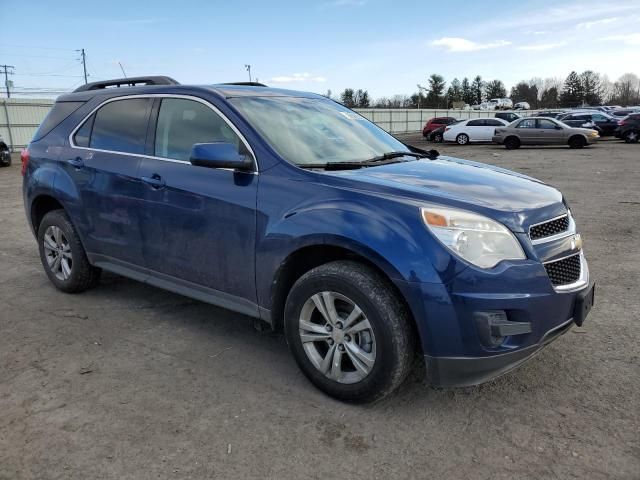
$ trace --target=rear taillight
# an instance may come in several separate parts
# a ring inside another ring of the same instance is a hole
[[[449,131],[451,128],[452,127],[447,127],[449,126],[445,127],[445,131]]]
[[[24,176],[26,172],[28,166],[29,160],[29,153],[28,149],[24,149],[21,153],[21,172],[22,176]]]
[[[620,126],[626,125],[624,124],[626,123],[625,120],[620,120],[616,123]]]

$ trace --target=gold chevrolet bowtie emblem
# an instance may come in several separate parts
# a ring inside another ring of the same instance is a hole
[[[575,234],[572,240],[571,241],[571,249],[574,250],[581,250],[583,242],[580,234]]]

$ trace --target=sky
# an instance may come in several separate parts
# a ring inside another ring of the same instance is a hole
[[[347,87],[367,89],[373,98],[416,92],[418,83],[425,85],[430,74],[439,73],[449,80],[480,75],[486,80],[501,79],[508,88],[521,79],[556,77],[565,78],[570,71],[596,70],[614,80],[626,72],[640,74],[640,0],[520,1],[484,2],[459,0],[450,2],[363,0],[176,1],[156,0],[152,2],[111,0],[107,2],[76,1],[1,0],[2,11],[27,13],[14,21],[4,22],[0,32],[0,64],[15,65],[13,80],[16,90],[33,91],[44,88],[54,91],[68,90],[84,82],[78,49],[85,48],[90,81],[122,77],[121,64],[128,76],[169,75],[182,83],[203,84],[249,80],[245,65],[251,64],[251,77],[272,86],[323,93],[330,89],[335,95]]]

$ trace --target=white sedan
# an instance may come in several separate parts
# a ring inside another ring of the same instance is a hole
[[[444,142],[455,142],[461,145],[465,145],[471,142],[491,142],[496,128],[507,126],[509,122],[496,118],[478,118],[476,119],[471,119],[459,122],[446,127],[443,136]]]

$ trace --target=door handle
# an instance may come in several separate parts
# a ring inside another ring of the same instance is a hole
[[[165,182],[160,175],[156,174],[154,174],[150,177],[146,177],[146,176],[141,177],[142,181],[150,186],[155,189],[159,189],[163,188],[166,184]]]
[[[82,159],[83,158],[77,157],[67,161],[67,163],[74,167],[74,168],[78,170],[84,167],[84,163]]]

